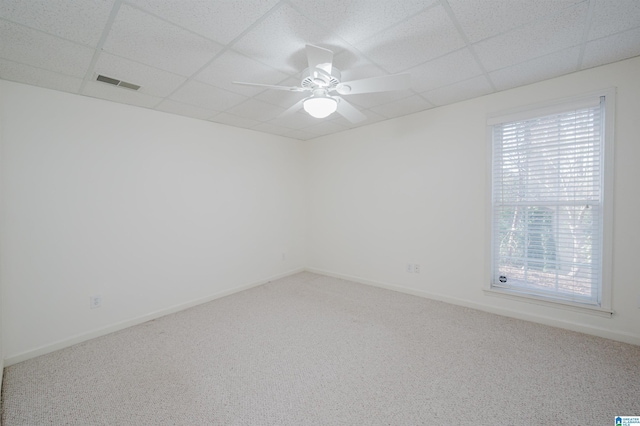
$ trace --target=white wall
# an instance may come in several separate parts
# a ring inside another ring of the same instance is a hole
[[[640,147],[640,83],[640,57],[595,69],[306,142],[284,138],[0,80],[0,185],[2,208],[0,227],[0,267],[2,332],[0,346],[9,364],[304,268],[497,312],[640,344],[640,310],[635,306],[639,291],[636,264],[640,248],[639,199],[638,195]],[[488,296],[482,290],[486,282],[488,177],[485,132],[486,114],[586,92],[617,85],[613,300],[614,316],[610,319]],[[102,294],[103,307],[89,310],[89,295]],[[421,274],[407,274],[405,263],[421,263]]]
[[[187,305],[289,273],[305,266],[305,200],[303,152],[299,141],[168,114],[9,82],[1,81],[0,116],[4,138],[0,155],[3,204],[0,277],[4,293],[4,348],[8,364],[147,319]],[[89,310],[89,296],[100,293],[104,302],[101,308]]]
[[[640,309],[635,305],[640,292],[638,266],[640,250],[640,198],[638,190],[640,183],[640,82],[640,57],[531,85],[313,140],[307,144],[308,178],[308,266],[313,270],[424,295],[482,309],[640,344]],[[615,159],[613,301],[614,317],[605,318],[486,295],[482,290],[487,281],[488,232],[486,215],[489,201],[486,120],[487,114],[592,91],[617,86]],[[421,274],[405,273],[406,263],[422,264]]]

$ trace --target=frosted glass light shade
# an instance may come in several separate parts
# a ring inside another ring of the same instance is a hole
[[[335,99],[328,97],[312,97],[304,101],[303,106],[304,110],[312,116],[318,118],[324,118],[328,116],[337,110],[337,102]]]

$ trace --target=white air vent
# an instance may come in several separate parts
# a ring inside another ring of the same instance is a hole
[[[102,82],[125,88],[134,90],[138,90],[141,86],[126,82],[105,76],[101,75],[98,75],[96,80]]]

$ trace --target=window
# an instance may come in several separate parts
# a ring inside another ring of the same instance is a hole
[[[492,139],[492,229],[491,289],[517,295],[598,309],[608,310],[608,258],[605,241],[611,234],[605,235],[605,219],[610,220],[610,204],[605,181],[605,113],[608,96],[591,96],[530,112],[522,112],[489,120]]]

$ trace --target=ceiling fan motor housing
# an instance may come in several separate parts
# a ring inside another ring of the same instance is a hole
[[[341,75],[340,70],[332,66],[331,75],[329,75],[324,71],[317,69],[313,76],[309,67],[301,72],[301,86],[304,88],[313,89],[321,87],[330,90],[335,88],[340,83]]]

